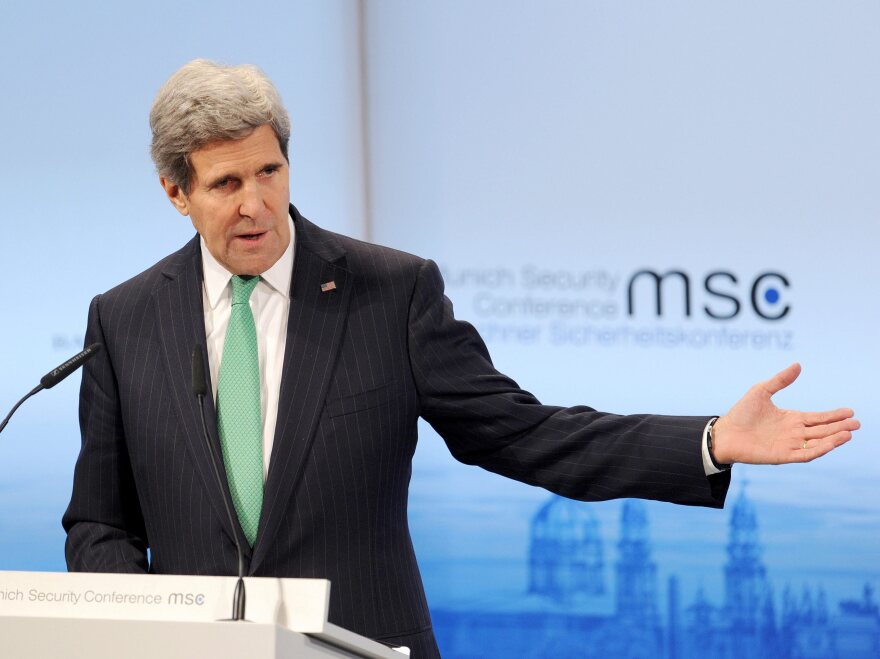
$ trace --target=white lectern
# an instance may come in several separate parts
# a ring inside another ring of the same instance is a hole
[[[409,653],[405,648],[393,649],[327,622],[330,586],[327,580],[307,579],[246,578],[248,622],[224,622],[230,613],[236,578],[159,575],[124,575],[89,573],[0,572],[0,656],[21,658],[106,659],[125,657],[132,659],[190,659],[204,657],[215,659],[281,659],[289,657],[365,657],[381,659],[401,659]]]

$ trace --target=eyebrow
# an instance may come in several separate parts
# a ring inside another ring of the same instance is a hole
[[[225,174],[220,174],[209,180],[205,184],[208,188],[212,188],[217,185],[221,181],[227,179],[236,180],[240,180],[241,176],[237,173],[227,173]],[[280,161],[271,161],[263,164],[257,171],[261,172],[269,168],[281,168],[287,163]]]
[[[221,174],[205,182],[206,187],[211,188],[215,187],[219,182],[224,180],[231,179],[235,179],[239,177],[234,174]]]

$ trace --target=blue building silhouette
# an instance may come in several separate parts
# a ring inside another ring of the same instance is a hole
[[[685,658],[698,656],[727,657],[741,659],[778,659],[784,656],[778,631],[772,591],[759,542],[756,510],[743,489],[732,507],[726,551],[727,558],[724,568],[724,603],[719,607],[712,606],[702,590],[698,592],[695,602],[688,610],[687,642],[679,655]]]
[[[831,613],[822,587],[797,594],[786,587],[778,611],[773,589],[762,555],[756,509],[743,488],[731,509],[723,575],[724,593],[722,604],[713,604],[701,588],[691,604],[682,608],[677,577],[668,578],[664,617],[661,613],[657,566],[653,559],[648,516],[644,501],[623,500],[612,587],[608,589],[604,545],[600,526],[590,505],[553,496],[532,518],[528,556],[528,590],[517,597],[488,595],[479,600],[431,610],[441,648],[446,658],[495,657],[611,657],[623,659],[855,659],[880,657],[880,615],[871,586],[867,584],[860,599],[841,602],[836,613]]]
[[[559,497],[549,500],[532,519],[529,558],[529,593],[539,594],[557,602],[573,602],[583,596],[601,595],[605,592],[603,548],[597,519],[590,508]]]

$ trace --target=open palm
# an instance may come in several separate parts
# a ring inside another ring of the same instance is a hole
[[[713,451],[716,461],[723,463],[778,464],[810,461],[851,440],[853,431],[859,428],[859,421],[853,418],[853,410],[845,407],[823,412],[803,412],[777,408],[771,400],[772,396],[795,381],[801,372],[801,367],[796,362],[771,378],[752,387],[715,425]]]

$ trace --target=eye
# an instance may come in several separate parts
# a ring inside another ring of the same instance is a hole
[[[225,177],[218,180],[214,183],[212,187],[216,189],[223,189],[229,186],[230,182],[230,178]]]
[[[262,171],[263,176],[270,176],[275,173],[280,169],[280,166],[275,164],[266,166]]]

